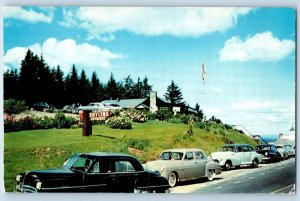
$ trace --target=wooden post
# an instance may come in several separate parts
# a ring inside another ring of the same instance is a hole
[[[90,111],[88,110],[84,110],[82,111],[83,113],[82,120],[83,124],[82,131],[82,136],[87,136],[92,135],[92,122],[91,122],[89,117]]]

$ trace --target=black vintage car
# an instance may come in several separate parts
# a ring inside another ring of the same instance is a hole
[[[281,156],[280,152],[277,149],[275,145],[271,145],[267,144],[269,145],[260,145],[256,146],[256,149],[259,154],[263,155],[263,158],[262,158],[264,162],[276,162],[280,161],[282,157]]]
[[[48,104],[49,103],[43,102],[38,102],[34,104],[31,109],[34,110],[46,112],[53,112],[54,108],[53,106]]]
[[[16,190],[18,192],[132,192],[139,193],[143,192],[152,193],[152,192],[161,193],[169,192],[169,188],[168,181],[157,172],[145,171],[143,167],[135,157],[123,154],[113,153],[106,153],[101,152],[97,153],[90,153],[76,154],[70,157],[63,165],[61,169],[30,171],[17,175],[16,179],[17,183]]]

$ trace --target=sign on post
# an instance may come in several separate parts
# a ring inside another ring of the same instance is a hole
[[[112,114],[112,112],[108,110],[109,111],[93,111],[93,112],[89,110],[83,110],[79,112],[80,120],[83,124],[82,131],[82,136],[88,136],[92,135],[92,121],[104,121],[108,119]]]

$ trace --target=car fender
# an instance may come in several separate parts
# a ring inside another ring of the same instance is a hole
[[[256,154],[258,153],[254,154],[251,156],[251,161],[255,161],[253,160],[257,159],[259,163],[262,163],[262,155],[260,154]]]
[[[156,189],[154,188],[168,189],[169,187],[168,181],[164,177],[160,176],[153,177],[149,177],[145,176],[147,177],[141,177],[136,179],[134,188],[137,189]]]

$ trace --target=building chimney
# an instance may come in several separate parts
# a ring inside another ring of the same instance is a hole
[[[282,139],[283,135],[283,133],[280,133],[279,135],[279,139]]]
[[[150,97],[149,95],[150,99],[150,112],[155,113],[157,110],[158,112],[157,102],[156,104],[157,96],[157,92],[153,91],[150,91]]]

